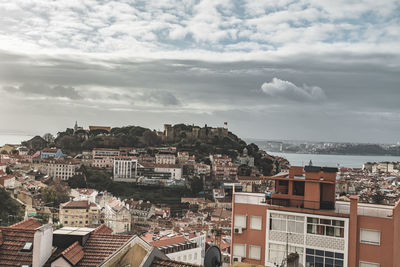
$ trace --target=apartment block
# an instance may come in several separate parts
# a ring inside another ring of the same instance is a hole
[[[336,201],[335,185],[337,169],[333,168],[310,166],[302,167],[292,166],[288,173],[270,177],[263,177],[275,182],[275,190],[265,193],[234,193],[233,200],[232,247],[231,262],[241,262],[271,266],[280,266],[297,259],[299,266],[314,267],[385,267],[400,266],[400,209],[398,203],[394,206],[359,203],[357,196],[352,196],[350,202]]]
[[[71,201],[64,203],[60,205],[59,216],[60,222],[65,226],[80,227],[84,227],[90,225],[98,225],[100,221],[100,209],[97,204],[89,202],[88,200],[82,200],[78,201]]]
[[[156,154],[156,164],[176,164],[176,156],[173,154]]]
[[[131,180],[136,178],[137,174],[137,166],[138,162],[137,160],[127,156],[119,156],[114,159],[113,174],[114,180],[122,181],[131,179]]]

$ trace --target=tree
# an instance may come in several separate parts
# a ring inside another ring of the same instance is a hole
[[[68,186],[69,184],[70,188],[86,188],[87,186],[87,184],[83,176],[81,175],[75,175],[71,177],[70,177],[68,181]]]
[[[148,130],[143,133],[143,140],[145,144],[149,146],[158,145],[161,143],[161,139],[160,139],[155,132]]]
[[[0,225],[5,225],[9,223],[14,223],[21,220],[23,217],[23,211],[21,207],[18,202],[11,198],[10,194],[4,189],[0,187],[0,204],[1,202],[0,209]]]
[[[190,185],[191,189],[193,195],[197,195],[199,192],[203,191],[204,188],[203,181],[202,179],[198,177],[194,177],[191,181]]]
[[[9,166],[7,166],[6,169],[6,174],[12,174],[12,172]]]
[[[42,190],[42,200],[46,205],[50,205],[54,207],[58,207],[61,203],[67,202],[69,199],[70,188],[62,183],[60,179],[54,179],[50,185]]]

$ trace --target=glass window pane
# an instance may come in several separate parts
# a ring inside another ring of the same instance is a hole
[[[334,253],[329,251],[325,251],[325,256],[328,257],[334,258]]]
[[[334,227],[330,226],[326,226],[326,235],[329,236],[335,236],[335,234]]]
[[[306,254],[309,254],[314,255],[314,250],[312,249],[307,248],[306,250]]]
[[[335,258],[343,259],[344,258],[344,254],[342,253],[335,253]]]
[[[316,249],[315,254],[320,256],[324,256],[324,251],[321,250],[317,250]]]

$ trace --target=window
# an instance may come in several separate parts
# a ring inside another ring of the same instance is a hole
[[[256,216],[250,216],[250,229],[259,230],[263,229],[262,228],[262,217]]]
[[[235,215],[234,222],[234,227],[239,227],[246,228],[246,226],[247,216],[245,215]]]
[[[270,243],[269,247],[268,262],[272,263],[281,264],[282,260],[286,258],[286,246],[287,245]],[[304,250],[302,247],[298,247],[289,245],[288,250],[289,254],[292,253],[297,252],[299,255],[299,262],[303,262],[303,258]]]
[[[252,246],[252,244],[249,248],[249,258],[252,259],[260,260],[261,258],[261,247],[259,246]]]
[[[271,219],[270,220],[270,230],[282,231],[292,233],[299,233],[303,234],[304,232],[304,217],[301,216],[287,215],[272,213],[270,215]]]
[[[379,267],[380,265],[381,264],[366,262],[360,262],[359,267]]]
[[[360,232],[360,242],[362,243],[376,245],[380,245],[380,231],[375,230],[361,229]]]
[[[344,254],[342,253],[335,253],[331,251],[327,251],[312,249],[308,249],[307,247],[306,252],[306,267],[340,267],[344,266]]]
[[[307,233],[310,234],[324,235],[334,237],[338,237],[343,238],[344,236],[344,221],[338,220],[321,219],[312,217],[307,217]]]
[[[234,244],[233,247],[233,255],[235,256],[242,257],[246,257],[246,245],[244,244]]]

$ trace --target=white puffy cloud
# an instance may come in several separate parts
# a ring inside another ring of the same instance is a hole
[[[325,92],[321,88],[317,86],[309,86],[305,84],[302,86],[297,86],[293,83],[289,81],[282,80],[274,77],[271,82],[267,82],[262,84],[261,89],[264,93],[272,97],[279,97],[295,101],[320,101],[326,98]]]

